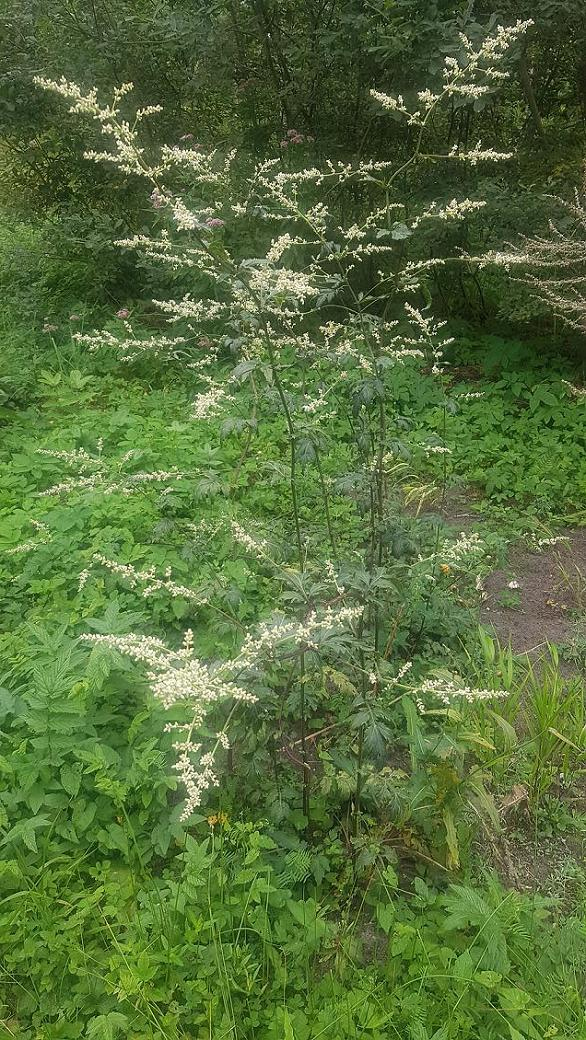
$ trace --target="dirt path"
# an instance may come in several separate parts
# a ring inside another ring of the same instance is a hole
[[[567,539],[538,552],[516,551],[511,554],[507,568],[492,573],[485,581],[486,598],[481,608],[481,618],[484,625],[493,629],[502,643],[509,644],[516,653],[528,653],[542,651],[547,643],[561,644],[570,638],[574,627],[576,611],[586,611],[586,528],[561,532]]]

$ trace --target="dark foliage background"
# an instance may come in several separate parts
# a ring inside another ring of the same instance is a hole
[[[505,90],[469,104],[460,98],[433,126],[438,149],[477,142],[515,153],[516,159],[480,187],[490,204],[479,242],[472,238],[466,225],[429,243],[429,249],[442,252],[498,245],[521,232],[544,229],[550,212],[546,194],[568,192],[580,179],[586,128],[586,8],[581,0],[511,0],[496,5],[483,0],[213,0],[38,0],[25,5],[15,0],[2,0],[0,20],[0,167],[10,216],[33,218],[42,228],[48,266],[55,255],[69,266],[71,295],[97,304],[114,302],[122,293],[139,292],[131,261],[112,248],[111,239],[152,224],[153,217],[139,184],[122,184],[105,170],[80,158],[84,147],[91,147],[93,131],[81,123],[64,119],[59,103],[32,86],[32,75],[62,76],[107,92],[113,84],[132,80],[139,104],[162,103],[165,112],[152,124],[155,136],[172,143],[188,133],[207,146],[239,146],[244,178],[248,162],[280,153],[279,143],[292,127],[314,139],[283,156],[287,164],[362,157],[385,158],[409,149],[409,129],[383,115],[368,96],[371,88],[407,95],[422,83],[438,83],[446,54],[457,51],[460,31],[473,38],[497,23],[530,17],[535,24],[516,54]],[[541,332],[549,327],[543,308],[498,275],[442,274],[436,285],[439,307],[480,324],[490,317],[523,324],[539,320]],[[405,187],[407,193],[454,197],[469,173],[439,166]],[[358,191],[339,200],[345,211],[364,204]],[[40,296],[33,296],[34,307],[48,308],[51,275]]]

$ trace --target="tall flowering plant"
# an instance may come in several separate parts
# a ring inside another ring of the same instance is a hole
[[[200,384],[191,410],[195,423],[227,412],[232,428],[246,433],[245,452],[263,417],[279,415],[286,452],[290,529],[276,552],[238,522],[231,526],[235,540],[273,574],[297,620],[279,618],[246,639],[236,660],[213,667],[196,657],[190,632],[179,651],[146,637],[99,638],[146,665],[154,693],[167,704],[186,703],[192,715],[177,739],[178,766],[188,793],[187,816],[217,778],[216,755],[230,741],[226,724],[216,730],[210,721],[219,702],[233,705],[257,703],[258,670],[281,668],[281,688],[298,690],[304,811],[308,816],[311,774],[307,727],[309,691],[315,675],[343,662],[351,704],[346,714],[356,758],[354,818],[359,821],[366,753],[385,737],[385,716],[410,670],[406,661],[391,664],[398,616],[391,571],[394,564],[388,529],[393,520],[392,478],[397,462],[393,378],[399,365],[415,377],[421,368],[437,377],[440,403],[445,397],[445,331],[421,304],[427,274],[447,259],[417,257],[417,234],[432,222],[458,222],[483,208],[482,199],[465,197],[408,211],[401,194],[406,176],[426,162],[476,166],[511,158],[480,143],[465,151],[455,147],[441,156],[426,150],[428,135],[439,110],[455,98],[465,103],[495,91],[507,77],[504,59],[531,23],[521,22],[498,28],[477,47],[462,34],[460,57],[446,57],[441,88],[421,90],[411,101],[372,90],[373,103],[407,124],[414,144],[408,159],[326,163],[321,167],[292,170],[283,153],[256,166],[246,191],[236,191],[235,153],[208,152],[186,140],[151,153],[141,137],[142,124],[158,107],[138,110],[131,121],[121,113],[132,85],[122,85],[107,105],[73,83],[37,78],[36,84],[65,98],[72,112],[95,120],[105,141],[104,150],[87,152],[87,158],[116,166],[123,175],[141,177],[166,228],[157,236],[138,235],[118,243],[185,277],[193,276],[194,289],[177,298],[153,301],[169,325],[166,333],[146,336],[135,330],[127,310],[120,311],[121,335],[105,331],[76,336],[90,351],[114,347],[127,362],[155,354],[180,362]],[[321,500],[326,554],[314,520],[304,512],[301,490],[301,465],[313,466]],[[366,213],[353,223],[340,222],[333,199],[349,189],[360,188],[370,201]],[[352,431],[346,441],[350,470],[335,482],[326,468],[347,417]],[[332,498],[349,489],[361,522],[347,530],[337,524]],[[414,564],[434,584],[442,551],[438,541],[435,554]],[[432,437],[429,453],[450,452],[441,435]],[[418,705],[429,687],[417,686]]]
[[[535,298],[543,303],[567,326],[582,333],[586,330],[586,277],[585,273],[586,255],[586,163],[582,181],[569,199],[553,196],[547,197],[560,216],[549,218],[547,231],[537,236],[521,236],[518,242],[503,249],[489,252],[481,260],[482,266],[494,265],[517,273],[517,280],[526,284]]]

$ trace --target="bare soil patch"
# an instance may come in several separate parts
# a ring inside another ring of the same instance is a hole
[[[576,869],[583,869],[586,859],[586,836],[579,834],[551,837],[540,836],[536,838],[534,834],[516,832],[504,838],[500,845],[499,854],[492,857],[492,865],[496,867],[503,883],[520,891],[540,892],[549,895],[563,896],[566,887],[568,896],[576,879]]]
[[[520,550],[512,553],[506,568],[492,573],[485,581],[486,598],[480,611],[483,624],[492,628],[502,643],[510,644],[515,653],[539,653],[547,643],[560,644],[570,638],[575,612],[586,610],[586,528],[561,532],[568,539],[538,552]],[[508,605],[514,599],[518,599],[518,605]]]

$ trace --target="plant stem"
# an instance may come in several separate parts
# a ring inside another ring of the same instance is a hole
[[[337,556],[337,549],[329,505],[329,499],[319,451],[314,443],[316,467],[318,471],[324,506],[324,510],[329,539],[333,554],[336,559]]]
[[[305,654],[302,653],[300,666],[301,678],[301,702],[300,706],[301,738],[301,755],[303,766],[302,797],[302,808],[303,814],[306,818],[308,828],[310,821],[310,771],[307,752],[307,729],[306,710],[305,687]]]
[[[360,822],[361,808],[361,801],[363,785],[363,770],[362,772],[365,730],[365,726],[363,725],[359,728],[358,737],[357,764],[356,786],[353,825],[353,835],[355,839],[358,835]]]
[[[290,451],[290,487],[300,571],[304,571],[304,557],[301,533],[296,478],[296,452],[297,436],[283,386],[281,381],[277,363],[270,337],[269,331],[265,323],[265,339],[272,375],[284,415],[289,437]]]

